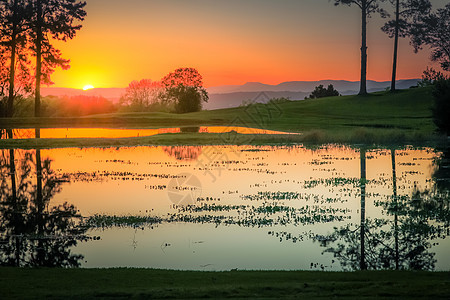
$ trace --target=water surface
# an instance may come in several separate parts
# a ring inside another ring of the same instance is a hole
[[[405,269],[450,270],[448,151],[421,148],[361,150],[353,147],[331,145],[310,150],[302,146],[195,146],[64,149],[38,150],[1,150],[0,262],[4,265],[48,265],[94,267],[143,267],[200,270],[258,269],[353,270],[362,268],[375,269]]]
[[[204,126],[200,127],[165,128],[147,129],[122,129],[100,128],[52,128],[40,129],[40,138],[118,138],[141,137],[170,133],[192,132],[209,133],[226,133],[233,132],[241,134],[292,134],[292,133],[254,128],[227,126]],[[28,139],[36,137],[36,129],[15,129],[11,131],[14,139]],[[6,130],[3,135],[6,137]]]

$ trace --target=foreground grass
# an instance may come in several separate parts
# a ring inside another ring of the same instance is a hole
[[[337,297],[342,298],[373,299],[377,298],[406,299],[447,299],[450,294],[450,273],[404,272],[387,271],[367,272],[319,272],[297,271],[241,271],[219,272],[199,272],[141,269],[26,269],[0,268],[0,293],[2,299],[34,299],[51,298],[55,299],[126,298],[290,298],[304,297],[304,299]]]
[[[393,94],[386,92],[375,93],[365,96],[349,96],[300,101],[289,101],[281,103],[259,104],[242,107],[185,114],[151,113],[130,113],[98,115],[79,118],[24,118],[0,119],[0,128],[19,128],[86,127],[137,128],[181,127],[192,126],[242,126],[301,133],[301,136],[245,136],[241,135],[227,136],[223,134],[168,134],[159,136],[122,139],[83,139],[69,140],[57,139],[37,141],[0,141],[0,147],[68,147],[152,145],[257,144],[284,143],[311,143],[316,144],[331,143],[398,144],[412,144],[416,145],[442,143],[446,138],[434,135],[435,127],[432,121],[431,108],[433,100],[430,88],[416,88],[397,92]]]

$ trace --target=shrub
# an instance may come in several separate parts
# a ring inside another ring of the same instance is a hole
[[[427,67],[427,68],[423,73],[421,81],[419,81],[417,85],[420,87],[424,87],[432,85],[439,81],[449,79],[446,75],[439,71],[436,71],[435,69]]]
[[[450,136],[450,78],[445,80],[440,80],[435,82],[433,91],[434,101],[434,105],[432,110],[433,114],[433,120],[437,127],[438,127],[438,131]]]
[[[331,84],[326,88],[322,85],[317,86],[314,91],[310,94],[309,98],[311,99],[315,99],[319,98],[336,96],[340,96],[339,92],[336,90],[332,84]],[[304,98],[307,99],[308,99],[308,97]]]

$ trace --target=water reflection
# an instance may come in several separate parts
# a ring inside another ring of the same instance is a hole
[[[436,264],[435,253],[429,250],[440,241],[446,239],[449,234],[450,211],[448,194],[444,197],[440,197],[442,190],[438,183],[434,181],[435,193],[431,193],[427,190],[420,192],[416,186],[410,195],[398,196],[397,189],[396,155],[395,150],[391,150],[392,168],[392,196],[388,199],[375,201],[375,206],[383,208],[383,213],[388,217],[378,218],[365,218],[365,154],[361,150],[361,221],[359,225],[349,224],[339,227],[335,227],[331,234],[315,237],[322,247],[325,247],[324,253],[332,253],[344,268],[348,270],[368,269],[375,270],[387,269],[420,270],[435,270]]]
[[[48,215],[52,214],[48,207],[57,207],[70,221],[66,227],[76,242],[88,236],[102,236],[100,241],[74,244],[67,249],[84,255],[88,262],[77,261],[87,267],[111,267],[128,266],[162,268],[224,270],[235,268],[243,269],[391,269],[450,270],[449,207],[448,191],[441,182],[448,179],[445,170],[446,154],[429,149],[360,149],[344,146],[330,145],[316,149],[308,149],[301,146],[262,146],[142,147],[38,150],[34,151],[13,150],[15,168],[24,161],[39,162],[40,156],[49,158],[49,163],[30,164],[30,175],[35,170],[43,174],[42,188],[31,175],[34,195],[42,189],[42,200],[28,196],[30,203],[44,203]],[[194,187],[183,179],[187,176],[198,178],[198,182],[194,200],[185,206],[173,201],[172,192],[188,190]],[[2,192],[2,203],[7,203],[3,195],[12,198],[13,182],[10,175],[10,150],[2,150],[6,162],[1,172],[9,192]],[[27,226],[17,226],[16,231],[1,236],[14,236],[23,231],[30,240]],[[2,232],[11,217],[2,217]],[[65,236],[59,232],[47,232],[44,236]],[[23,177],[16,171],[16,186]],[[31,207],[21,210],[31,215]],[[29,160],[17,159],[29,155]]]
[[[239,127],[202,126],[204,127],[192,127],[170,128],[142,129],[122,129],[100,128],[53,128],[41,129],[37,131],[34,129],[11,129],[13,139],[49,138],[119,138],[142,137],[171,133],[230,133],[228,132],[243,134],[281,134],[285,135],[290,133],[253,128]],[[6,130],[0,128],[0,139],[6,139]],[[39,136],[35,135],[39,132]]]
[[[51,160],[48,158],[41,160],[41,150],[21,152],[10,150],[1,150],[0,165],[1,172],[0,229],[0,264],[10,266],[79,267],[84,256],[72,253],[71,248],[77,245],[77,241],[89,239],[85,235],[87,228],[80,226],[81,217],[74,206],[67,203],[55,206],[49,206],[51,200],[57,193],[61,192],[61,186],[65,179],[55,173],[51,166]],[[8,131],[8,136],[12,138],[12,132]]]
[[[164,149],[162,150],[170,156],[174,157],[178,160],[186,160],[188,161],[197,160],[199,156],[200,156],[202,152],[202,148],[197,146],[188,147],[182,146],[165,146],[161,148]]]

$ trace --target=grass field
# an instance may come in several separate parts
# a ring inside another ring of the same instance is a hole
[[[219,125],[224,126],[242,126],[301,133],[301,136],[280,137],[262,137],[242,138],[252,144],[265,144],[273,142],[290,143],[326,143],[330,142],[343,143],[371,143],[388,144],[417,143],[421,144],[442,138],[434,134],[435,127],[432,121],[431,108],[433,101],[430,88],[418,88],[400,91],[394,94],[383,92],[376,93],[365,96],[343,96],[301,101],[289,101],[280,103],[258,104],[242,107],[185,114],[153,113],[136,113],[97,115],[79,118],[26,118],[0,119],[0,128],[27,128],[40,127],[44,128],[61,127],[97,127],[120,128],[147,128]],[[81,139],[77,141],[57,140],[36,142],[38,147],[46,147],[50,144],[57,146],[110,145],[159,144],[205,144],[205,142],[216,144],[233,143],[222,136],[215,134],[168,134],[162,136],[132,139],[109,140]],[[0,145],[7,147],[23,146],[23,141],[1,142]]]
[[[447,299],[450,294],[450,272],[429,273],[423,272],[384,271],[376,272],[319,272],[297,271],[240,271],[218,272],[201,272],[137,269],[26,269],[0,268],[0,291],[2,299],[41,299],[45,298],[62,299],[71,299],[112,298],[116,299],[179,298],[297,298],[311,299],[320,298],[326,299],[335,298],[372,299]]]

